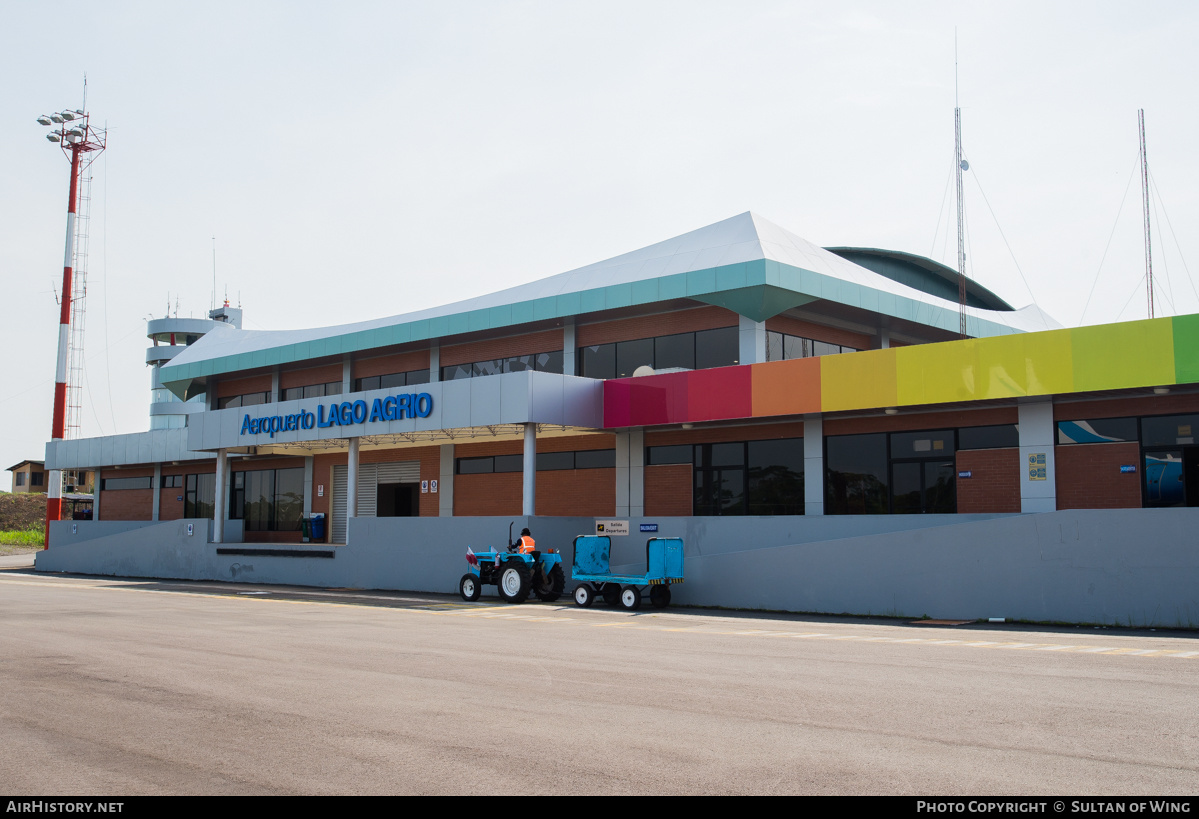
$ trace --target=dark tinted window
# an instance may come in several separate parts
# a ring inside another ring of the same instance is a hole
[[[149,475],[144,477],[114,478],[103,479],[101,488],[106,491],[141,489],[151,489],[152,479]]]
[[[616,345],[616,377],[621,378],[631,377],[639,366],[654,366],[654,338],[630,341],[620,342]]]
[[[477,377],[500,374],[504,372],[505,359],[488,360],[473,363],[472,376]]]
[[[954,430],[942,430],[938,431],[930,431],[895,433],[891,434],[891,459],[943,457],[952,454],[954,450]]]
[[[552,373],[563,374],[563,368],[564,354],[562,350],[536,354],[535,358],[536,364],[535,369],[539,371]]]
[[[484,457],[480,458],[461,458],[457,460],[457,470],[458,474],[477,474],[490,473],[494,471],[494,459],[491,457]]]
[[[458,365],[448,366],[442,368],[442,380],[445,381],[462,379],[472,377],[473,369],[473,365],[469,364],[462,364]]]
[[[1163,446],[1192,445],[1199,430],[1199,415],[1179,415],[1177,416],[1145,417],[1141,418],[1142,439],[1145,446]]]
[[[739,357],[738,327],[728,327],[699,332],[695,333],[695,365],[697,369],[704,369],[734,365],[738,363]]]
[[[553,453],[538,453],[536,461],[538,471],[569,470],[575,468],[575,463],[574,452],[557,452]]]
[[[523,472],[523,455],[499,455],[494,458],[495,465],[494,471],[498,473],[509,472]]]
[[[395,373],[379,376],[379,388],[395,388],[407,386],[407,373]]]
[[[426,370],[410,371],[406,374],[406,386],[411,386],[421,384],[429,383],[430,377],[429,370],[425,369]]]
[[[693,445],[685,445],[663,446],[646,447],[646,464],[651,465],[674,464],[692,464],[693,452]]]
[[[575,452],[575,468],[580,469],[603,468],[610,468],[615,467],[615,449],[605,450],[585,450]]]
[[[653,366],[657,369],[678,368],[695,369],[695,334],[691,333],[680,334],[658,337],[654,339],[654,357]]]
[[[1017,447],[1019,443],[1018,427],[1014,424],[979,427],[970,427],[958,429],[958,449],[963,450]]]
[[[748,441],[748,515],[800,515],[805,513],[804,484],[804,455],[802,438],[756,441]]]
[[[826,437],[826,512],[830,514],[884,514],[888,512],[888,474],[887,437],[885,433]]]

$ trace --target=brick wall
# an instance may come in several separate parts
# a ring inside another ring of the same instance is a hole
[[[829,418],[824,421],[824,436],[915,430],[932,430],[965,427],[1015,424],[1019,421],[1017,407],[999,407],[977,410],[949,411],[908,414],[906,410],[895,416],[877,416],[854,418]]]
[[[646,466],[644,471],[645,511],[646,516],[690,516],[693,511],[693,487],[692,466],[688,464]]]
[[[535,514],[555,516],[610,516],[615,514],[615,470],[611,468],[541,471],[537,473]],[[503,515],[519,515],[522,509],[523,479],[522,472],[454,476],[454,514],[458,516]],[[537,451],[541,453],[615,448],[614,436],[603,434],[538,438]],[[515,455],[523,453],[523,441],[478,441],[455,446],[455,458],[484,457],[498,455]]]
[[[100,470],[97,476],[97,489],[100,501],[99,519],[118,521],[148,521],[152,519],[153,503],[153,489],[100,490],[101,480],[153,476],[154,471],[153,467],[128,468]]]
[[[235,379],[220,380],[217,385],[217,397],[224,397],[240,395],[258,392],[270,392],[272,384],[272,377],[270,373]]]
[[[564,345],[564,333],[561,328],[539,332],[442,347],[440,351],[440,363],[442,367],[488,360],[562,350]]]
[[[352,368],[352,379],[358,379],[367,377],[420,370],[428,370],[430,363],[430,351],[426,349],[353,360]]]
[[[1139,444],[1134,442],[1119,443],[1063,445],[1055,447],[1057,509],[1138,508],[1142,507],[1141,480],[1142,463]],[[1137,465],[1137,471],[1132,473],[1120,473],[1120,465]]]
[[[767,330],[854,348],[860,350],[870,349],[873,345],[871,336],[836,328],[829,327],[785,316],[776,316],[765,321]]]
[[[440,446],[428,446],[411,448],[370,450],[360,451],[360,464],[393,463],[403,461],[420,461],[420,481],[440,481]],[[418,490],[419,502],[419,515],[435,517],[439,514],[438,504],[440,493],[426,492],[421,494]],[[342,464],[347,462],[343,456]]]
[[[710,306],[700,308],[579,325],[576,330],[576,345],[581,347],[711,329],[739,325],[739,319],[736,313],[720,307]]]
[[[1063,402],[1059,398],[1054,405],[1054,421],[1077,420],[1133,416],[1182,414],[1199,412],[1199,395],[1191,394],[1172,394],[1160,396],[1153,395],[1140,397],[1120,398],[1072,402]]]
[[[284,370],[280,374],[280,391],[296,387],[342,381],[343,367],[339,362],[318,367]]]
[[[1018,448],[980,450],[960,450],[956,456],[956,470],[972,472],[971,478],[957,478],[956,483],[957,513],[992,513],[1011,512],[1016,513],[1021,511],[1020,492],[1020,457]]]
[[[744,441],[803,437],[803,422],[786,422],[781,423],[685,430],[680,429],[655,432],[646,432],[644,446],[657,446],[712,443],[731,441]]]

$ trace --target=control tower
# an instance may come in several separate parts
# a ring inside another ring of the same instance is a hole
[[[227,324],[240,330],[242,321],[242,309],[230,307],[227,301],[224,305],[208,312],[208,319],[169,317],[148,320],[147,325],[147,336],[154,344],[146,352],[146,364],[152,368],[151,383],[150,429],[180,428],[187,426],[188,415],[206,410],[205,394],[191,395],[184,401],[161,385],[160,367],[219,324]]]

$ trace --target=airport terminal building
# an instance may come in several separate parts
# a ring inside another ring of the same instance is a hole
[[[685,537],[689,576],[679,602],[786,610],[1188,625],[1199,621],[1193,536],[1199,511],[1199,315],[1064,330],[1033,305],[1019,310],[971,282],[966,307],[968,338],[960,338],[957,272],[919,256],[872,248],[820,248],[750,212],[606,261],[492,294],[426,310],[336,327],[270,332],[243,330],[233,309],[175,334],[168,318],[151,323],[155,423],[145,433],[49,443],[48,469],[97,469],[94,521],[55,523],[37,569],[452,592],[466,547],[501,543],[510,521],[532,528],[540,546],[569,552],[573,535],[593,532],[597,521],[627,521],[632,533],[615,552],[636,563],[646,530]]]

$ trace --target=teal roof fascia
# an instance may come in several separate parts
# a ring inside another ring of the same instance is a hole
[[[762,259],[534,299],[496,308],[488,308],[364,330],[272,348],[185,363],[164,365],[161,372],[164,386],[181,396],[191,381],[200,378],[400,344],[553,319],[571,317],[613,308],[642,305],[688,297],[725,307],[758,322],[787,309],[821,298],[913,320],[953,332],[959,325],[958,312],[837,279],[777,261]],[[971,329],[979,336],[1003,335],[1018,332],[1014,328],[970,315]]]

